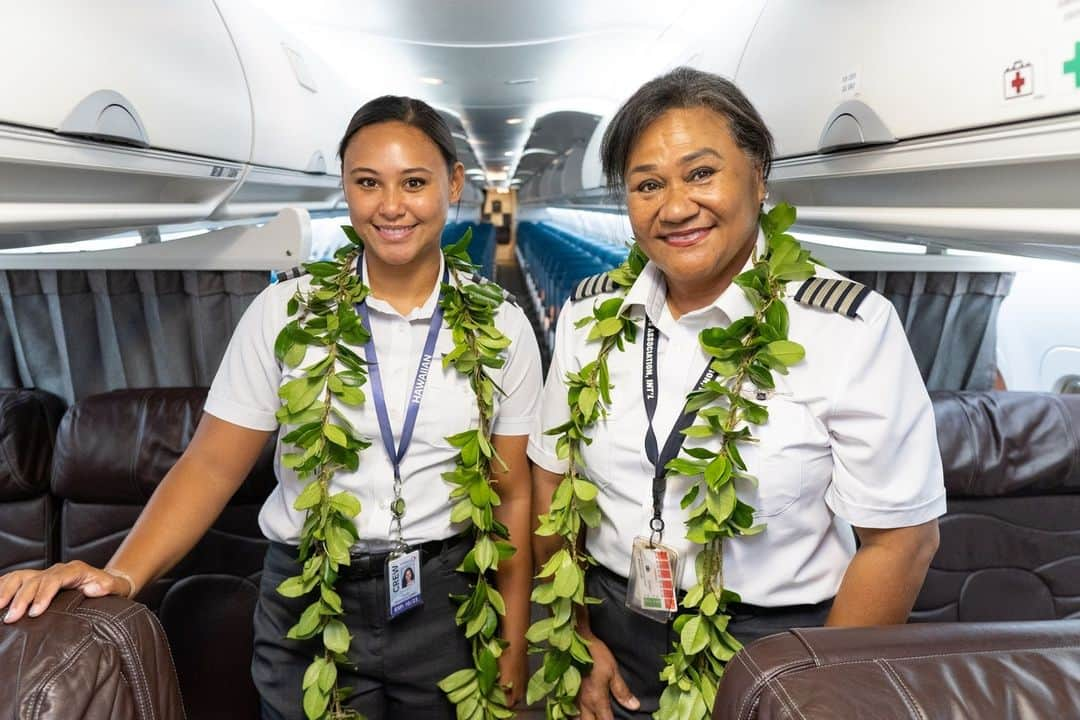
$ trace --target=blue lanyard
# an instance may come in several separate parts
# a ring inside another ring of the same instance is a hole
[[[425,390],[439,332],[442,326],[443,314],[441,303],[443,295],[441,289],[431,321],[423,351],[421,355],[408,403],[405,420],[401,432],[400,443],[396,448],[387,410],[373,335],[371,330],[366,300],[356,306],[364,329],[368,332],[369,339],[364,348],[380,433],[388,458],[393,465],[395,483],[401,481],[401,464],[411,442],[422,398]],[[444,268],[442,283],[449,283],[448,268]],[[359,273],[362,261],[362,256],[357,263]]]

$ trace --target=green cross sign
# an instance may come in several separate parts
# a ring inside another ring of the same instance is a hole
[[[1076,87],[1080,88],[1080,41],[1075,44],[1074,56],[1072,59],[1064,63],[1064,73],[1066,74],[1073,73]]]

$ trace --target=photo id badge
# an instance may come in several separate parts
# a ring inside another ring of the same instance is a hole
[[[387,585],[388,599],[388,617],[392,619],[423,604],[421,593],[420,558],[420,550],[413,550],[406,553],[388,556],[385,576]]]
[[[640,537],[634,540],[628,583],[626,605],[632,610],[657,622],[667,622],[677,610],[676,581],[678,574],[678,552],[661,544],[652,544],[648,538]]]

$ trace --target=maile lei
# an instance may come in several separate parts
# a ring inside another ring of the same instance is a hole
[[[788,339],[788,313],[783,301],[787,282],[811,277],[815,273],[810,256],[787,231],[795,219],[795,209],[783,203],[759,218],[766,242],[764,255],[753,254],[752,267],[734,278],[754,309],[753,315],[740,318],[727,327],[707,328],[698,337],[718,376],[687,397],[687,409],[697,411],[697,423],[683,431],[687,437],[716,439],[712,447],[687,448],[666,466],[668,476],[681,475],[697,479],[680,503],[687,512],[686,537],[702,547],[695,564],[697,583],[680,599],[681,610],[673,624],[677,639],[660,675],[667,684],[654,717],[660,720],[702,720],[709,718],[725,664],[742,645],[728,632],[727,605],[740,598],[722,585],[722,544],[724,539],[752,535],[765,529],[753,523],[754,509],[737,497],[734,480],[756,482],[740,455],[739,444],[754,441],[750,427],[768,420],[767,408],[741,394],[747,382],[760,389],[774,388],[773,372],[786,374],[788,366],[802,361],[804,348]],[[620,312],[625,294],[648,260],[635,244],[626,262],[608,275],[620,289],[620,296],[599,303],[576,327],[590,326],[588,340],[599,345],[596,359],[566,376],[571,420],[546,432],[557,437],[557,454],[568,461],[568,469],[554,493],[549,512],[540,517],[538,535],[560,535],[565,542],[538,573],[551,581],[537,586],[532,599],[548,607],[551,615],[532,625],[527,636],[535,651],[544,653],[542,667],[529,679],[528,702],[547,696],[546,715],[552,720],[578,715],[577,702],[582,676],[593,664],[587,641],[576,629],[577,613],[596,600],[585,596],[585,570],[596,562],[583,550],[583,526],[598,527],[597,487],[583,475],[582,445],[591,442],[589,431],[611,404],[608,355],[634,341],[638,326]]]
[[[371,445],[348,421],[342,409],[365,403],[366,362],[353,350],[369,341],[355,307],[370,293],[355,270],[364,244],[352,227],[343,226],[349,242],[335,253],[334,259],[304,265],[312,279],[309,290],[298,289],[286,306],[291,320],[276,337],[275,354],[286,366],[296,367],[304,361],[309,347],[319,349],[319,359],[303,369],[303,376],[285,383],[279,391],[282,403],[276,419],[290,430],[281,440],[297,450],[283,455],[282,464],[295,470],[301,479],[310,479],[293,505],[306,514],[298,548],[302,572],[281,582],[277,592],[287,597],[311,596],[311,601],[286,637],[293,639],[322,638],[322,650],[307,668],[302,681],[302,705],[308,720],[339,720],[362,717],[344,705],[350,689],[339,686],[338,667],[350,665],[347,654],[352,638],[342,619],[342,599],[334,589],[341,567],[350,563],[350,548],[359,539],[355,520],[361,509],[358,499],[347,491],[331,492],[331,482],[337,471],[357,472],[361,452]],[[470,640],[474,667],[455,672],[439,684],[457,708],[458,718],[485,719],[513,717],[499,682],[497,661],[506,643],[496,636],[499,616],[506,614],[504,599],[488,579],[501,561],[514,553],[507,528],[493,517],[499,498],[491,479],[493,462],[501,462],[490,441],[496,387],[488,372],[503,365],[510,341],[494,324],[495,315],[504,298],[501,288],[489,282],[463,283],[475,270],[467,254],[472,229],[442,252],[454,282],[442,286],[441,306],[453,339],[453,349],[443,357],[443,368],[451,366],[468,378],[479,408],[479,426],[446,438],[458,451],[453,470],[442,475],[451,487],[452,521],[472,523],[475,542],[458,569],[473,578],[469,594],[455,598],[460,604],[455,619]],[[404,513],[403,501],[399,499],[391,509],[397,516]]]

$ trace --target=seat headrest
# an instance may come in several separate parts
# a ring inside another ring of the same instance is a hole
[[[91,503],[144,504],[190,442],[200,418],[207,392],[206,388],[156,388],[120,390],[88,397],[73,405],[64,416],[58,432],[52,476],[52,493],[68,500]],[[273,467],[274,437],[272,437],[240,489],[232,499],[232,503],[262,502],[276,483]]]
[[[41,495],[48,491],[49,473],[57,427],[64,410],[64,405],[61,399],[45,391],[26,389],[0,389],[0,501],[24,500]]]
[[[946,487],[950,497],[966,497],[1074,493],[1080,492],[1080,395],[1016,392],[964,392],[941,391],[931,393],[936,420]]]

